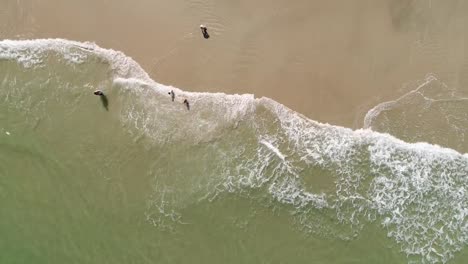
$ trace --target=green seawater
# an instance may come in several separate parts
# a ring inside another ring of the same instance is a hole
[[[146,78],[140,69],[121,53],[104,50],[94,45],[58,40],[0,41],[0,263],[441,263],[466,263],[468,234],[468,157],[455,151],[423,143],[409,144],[387,135],[365,130],[355,131],[314,122],[267,98],[256,99],[248,95],[196,94],[157,84]],[[192,106],[189,112],[183,107],[182,98],[188,98]],[[176,102],[171,102],[166,92],[176,90]],[[105,99],[92,94],[97,88],[105,91]]]

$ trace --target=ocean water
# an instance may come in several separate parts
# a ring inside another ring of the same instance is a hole
[[[406,84],[405,89],[409,91],[395,100],[381,103],[369,110],[364,120],[364,127],[394,135],[408,142],[429,142],[433,144],[439,144],[459,151],[463,153],[468,153],[468,96],[467,92],[462,89],[455,89],[447,85],[432,74],[428,74],[424,79]]]
[[[188,92],[153,82],[135,61],[120,52],[101,48],[94,44],[56,40],[0,41],[0,263],[465,263],[468,258],[468,158],[465,140],[467,100],[431,75],[412,86],[409,93],[394,101],[383,103],[370,110],[365,120],[366,129],[356,130],[315,122],[268,98],[256,98],[252,95],[236,95]],[[97,89],[103,90],[107,98],[99,98],[91,93]],[[181,101],[189,99],[192,108],[188,112]],[[169,90],[176,92],[176,102],[170,102]]]

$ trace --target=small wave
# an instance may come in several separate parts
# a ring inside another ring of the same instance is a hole
[[[412,94],[417,93],[427,85],[432,82],[438,80],[432,75],[428,75],[423,82],[423,83],[419,85],[414,89],[395,100],[390,101],[381,103],[369,110],[365,116],[364,120],[364,124],[363,128],[372,128],[372,124],[381,112],[391,109],[401,100],[407,96]]]
[[[55,52],[61,55],[66,60],[71,63],[82,63],[87,59],[86,55],[95,55],[109,63],[116,77],[123,77],[136,78],[147,81],[151,80],[147,73],[131,58],[121,52],[110,49],[104,49],[91,42],[79,42],[61,39],[36,39],[34,40],[4,40],[0,41],[0,60],[16,60],[25,67],[33,67],[41,65],[51,52]]]
[[[466,113],[468,109],[468,97],[460,91],[450,88],[433,75],[428,75],[416,88],[405,94],[396,100],[382,103],[369,110],[365,118],[364,128],[370,128],[377,131],[391,134],[409,142],[427,142],[441,145],[455,149],[461,152],[467,152],[468,148],[466,135],[468,134],[466,130],[468,117]]]
[[[225,193],[247,193],[252,199],[265,197],[290,209],[294,218],[306,227],[316,228],[317,214],[310,214],[318,210],[336,218],[338,223],[358,232],[368,223],[376,222],[386,229],[388,235],[401,245],[401,251],[408,255],[416,255],[425,263],[446,262],[468,243],[468,224],[466,220],[468,199],[468,155],[427,143],[408,143],[391,136],[366,129],[356,130],[320,123],[309,119],[268,98],[256,98],[252,95],[233,95],[189,92],[154,82],[134,60],[117,51],[103,49],[92,43],[82,43],[59,39],[49,40],[0,41],[0,60],[14,60],[28,69],[41,68],[50,52],[61,53],[60,58],[72,64],[82,64],[95,57],[108,64],[113,73],[111,84],[121,94],[118,113],[125,127],[131,126],[135,133],[142,133],[151,139],[152,144],[168,151],[192,151],[186,162],[200,166],[200,177],[188,177],[193,171],[180,172],[185,176],[181,181],[190,191],[169,187],[156,188],[147,212],[148,221],[167,225],[167,219],[183,223],[183,217],[175,210],[188,200],[211,200]],[[367,114],[365,126],[370,127],[375,117],[396,102],[391,102],[376,107]],[[189,112],[180,104],[171,102],[166,94],[174,89],[178,101],[188,98],[193,106]],[[329,188],[318,188],[319,181],[323,181]],[[425,83],[433,82],[434,77],[429,77]],[[161,169],[163,174],[171,173]]]
[[[275,147],[270,143],[264,140],[261,140],[260,143],[264,145],[275,153],[281,160],[285,161],[285,156]]]

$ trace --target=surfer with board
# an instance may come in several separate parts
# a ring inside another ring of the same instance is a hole
[[[202,32],[204,38],[207,39],[210,37],[210,36],[207,31],[207,27],[203,25],[200,25],[200,28]]]

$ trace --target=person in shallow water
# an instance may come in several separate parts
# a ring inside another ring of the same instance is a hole
[[[200,25],[200,28],[205,39],[208,39],[210,36],[207,31],[207,27],[203,25]]]
[[[96,90],[95,92],[94,90],[94,95],[96,95],[100,97],[103,107],[108,111],[109,102],[106,95],[100,90]]]
[[[168,94],[171,96],[172,102],[174,102],[175,98],[175,94],[172,89]]]
[[[94,95],[100,96],[104,96],[104,93],[100,90],[96,90],[95,92],[94,90]]]
[[[190,105],[187,99],[184,99],[183,103],[186,105],[188,111],[189,109],[190,111]]]

